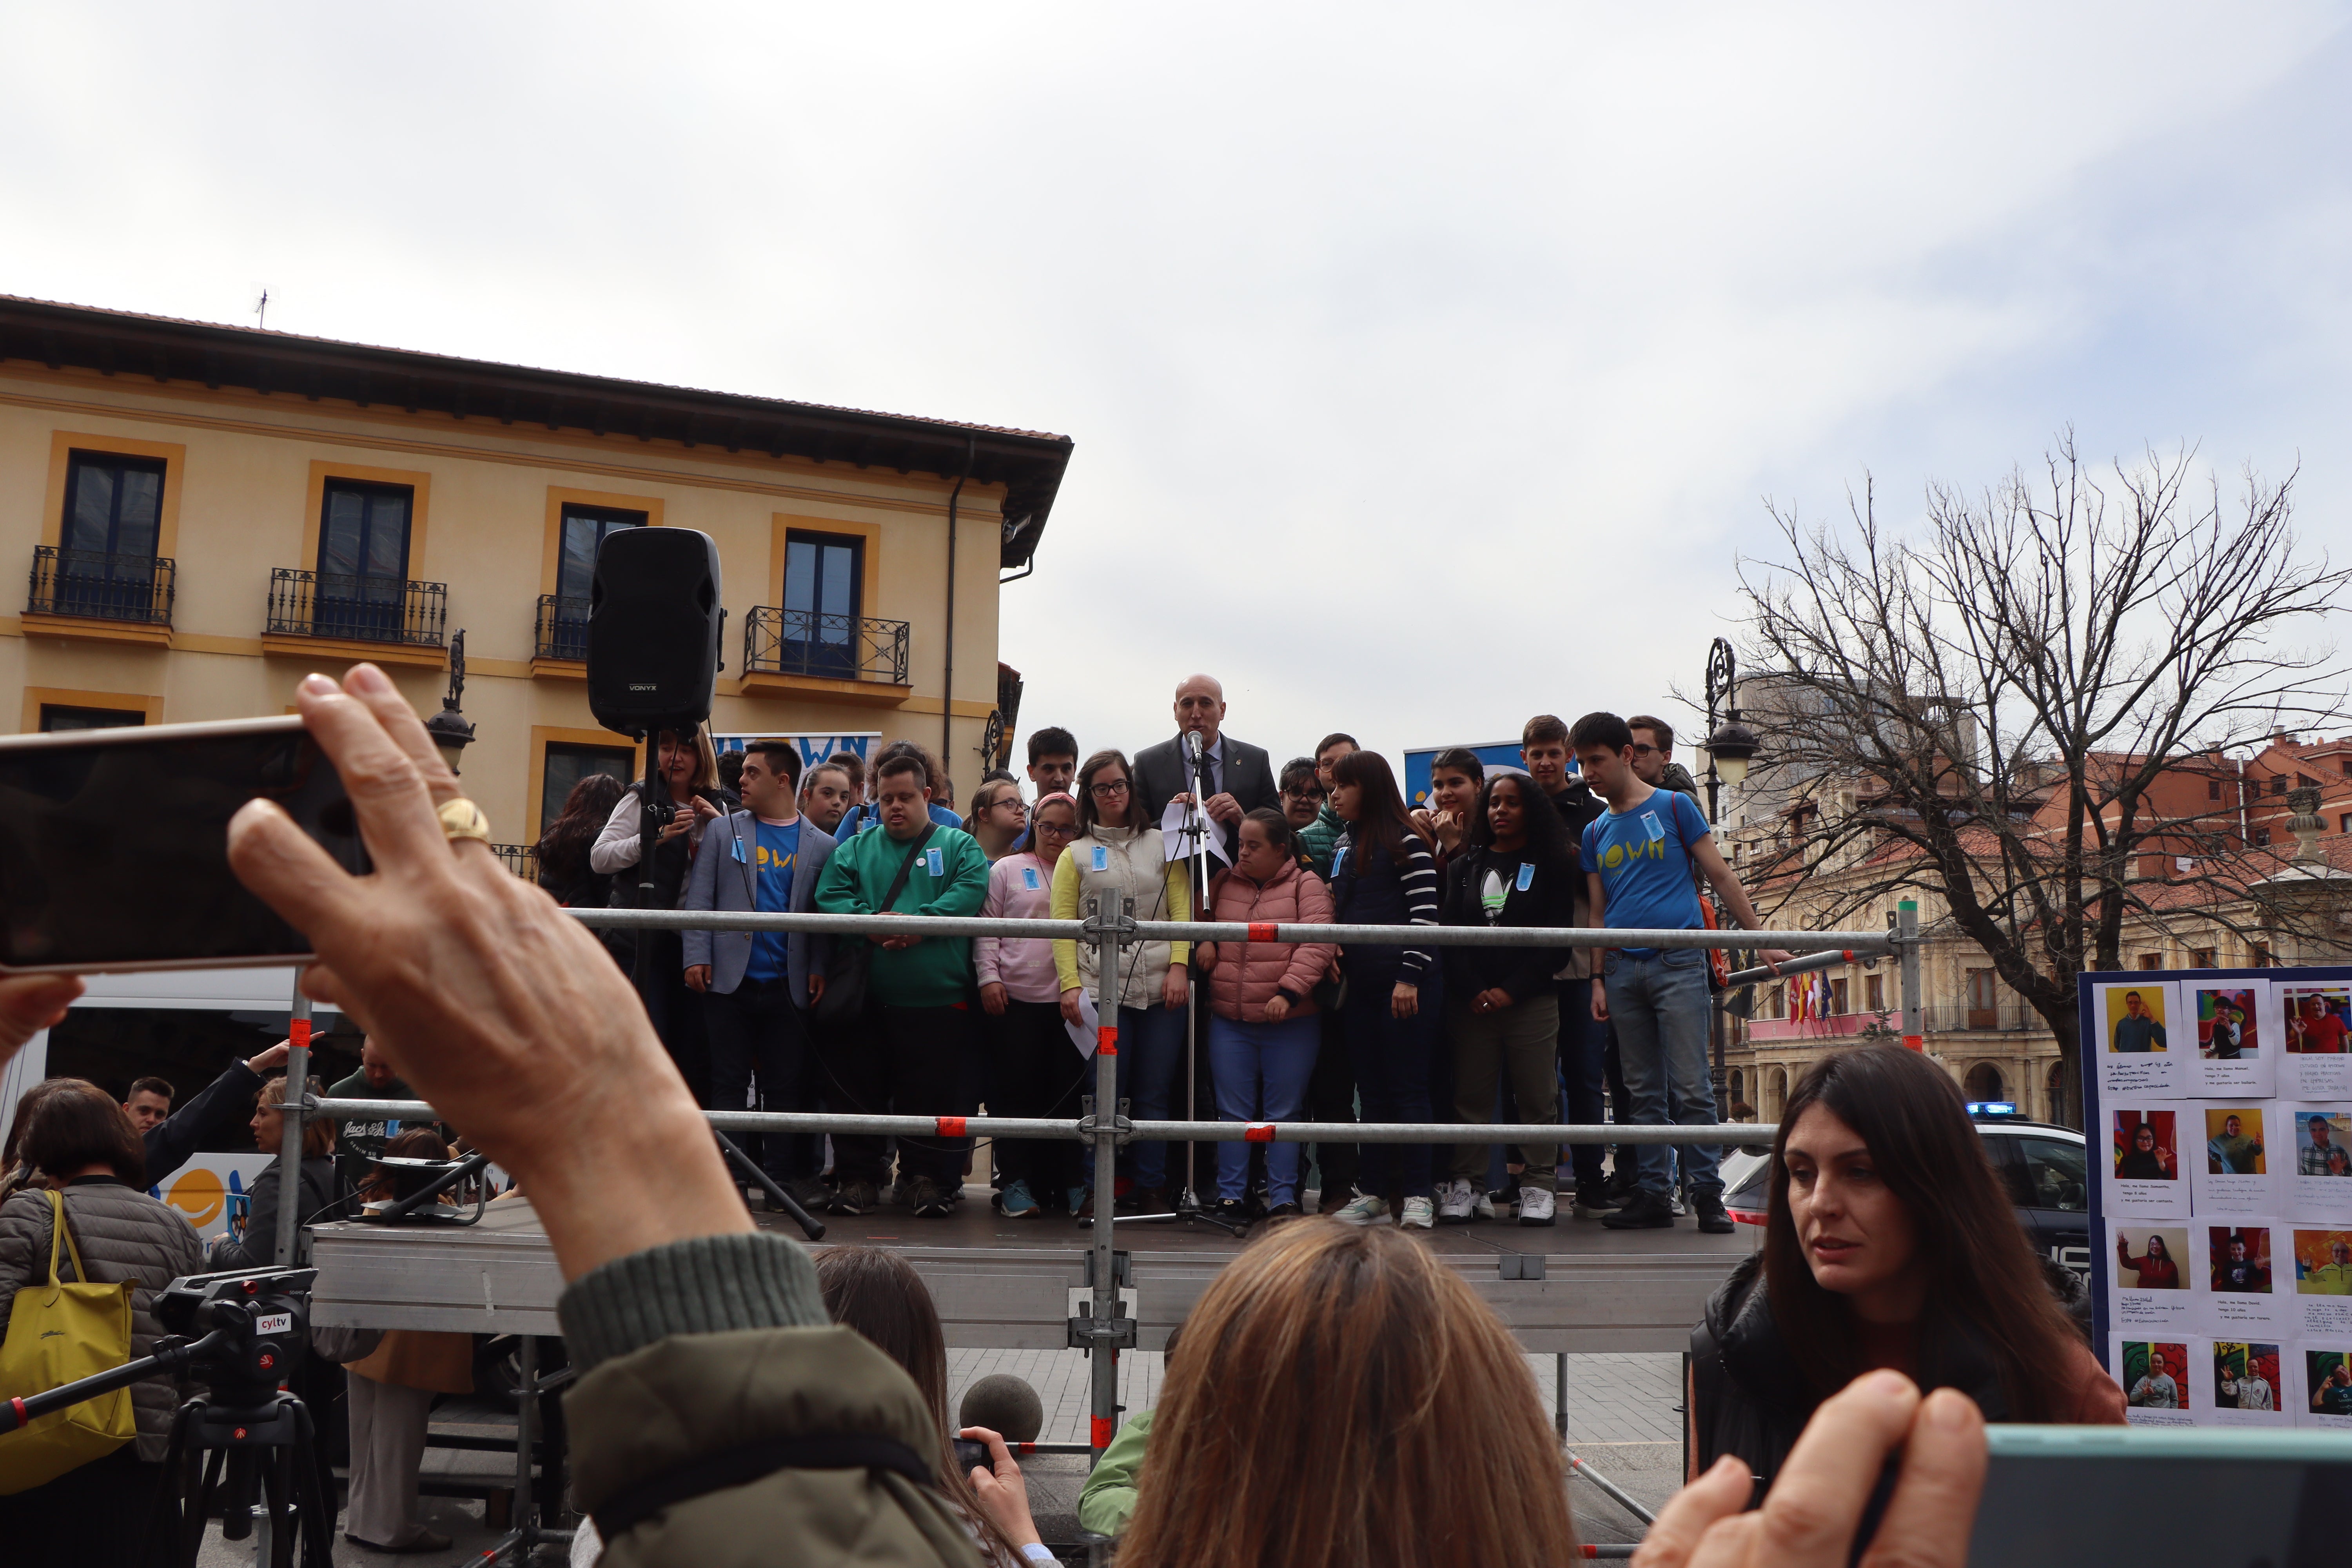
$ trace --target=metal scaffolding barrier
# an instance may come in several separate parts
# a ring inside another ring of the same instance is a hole
[[[1413,1123],[1130,1121],[1116,1096],[1118,976],[1124,950],[1149,942],[1280,943],[1330,942],[1365,946],[1783,950],[1823,955],[1802,965],[1811,969],[1861,955],[1900,954],[1907,1036],[1917,1036],[1916,913],[1912,904],[1885,931],[1676,931],[1137,921],[1129,899],[1108,910],[1091,894],[1076,921],[594,909],[567,910],[588,927],[715,931],[797,931],[833,935],[912,935],[1085,942],[1097,949],[1098,1025],[1094,1092],[1086,1115],[1072,1121],[983,1116],[938,1117],[706,1110],[706,1119],[719,1130],[1074,1140],[1093,1144],[1094,1214],[1109,1219],[1118,1147],[1135,1141],[1565,1143],[1769,1145],[1778,1129],[1752,1123],[1650,1126]],[[1117,1352],[1137,1344],[1137,1322],[1119,1315],[1112,1223],[1097,1223],[1090,1239],[1092,1298],[1069,1323],[1067,1342],[1092,1358],[1091,1450],[1097,1459],[1117,1430]],[[425,1103],[288,1097],[287,1148],[298,1148],[304,1116],[428,1119],[437,1114]],[[1750,970],[1735,978],[1769,978],[1769,971]]]

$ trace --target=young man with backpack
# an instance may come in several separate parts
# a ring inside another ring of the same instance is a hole
[[[1716,845],[1703,814],[1687,795],[1645,784],[1633,769],[1633,738],[1624,719],[1598,711],[1578,721],[1570,738],[1583,776],[1607,809],[1584,827],[1581,847],[1594,927],[1621,930],[1696,930],[1706,926],[1693,872],[1704,876],[1740,929],[1761,929],[1754,907]],[[1615,1023],[1630,1103],[1627,1121],[1635,1125],[1707,1125],[1717,1121],[1708,1063],[1710,991],[1706,949],[1600,949],[1591,986],[1592,1016]],[[1666,1145],[1642,1145],[1639,1154],[1639,1187],[1628,1205],[1601,1220],[1609,1228],[1671,1228],[1670,1158]],[[1723,1206],[1717,1146],[1689,1146],[1680,1152],[1700,1230],[1724,1235],[1733,1228]],[[1759,956],[1774,966],[1790,955],[1774,948]]]

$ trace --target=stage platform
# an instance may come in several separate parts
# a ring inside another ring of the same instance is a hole
[[[1686,1218],[1671,1230],[1609,1232],[1596,1220],[1562,1217],[1551,1228],[1493,1223],[1440,1227],[1420,1237],[1493,1305],[1528,1352],[1680,1352],[1711,1290],[1761,1239],[1760,1228],[1743,1226],[1731,1237],[1702,1236]],[[559,1335],[554,1306],[562,1283],[551,1251],[526,1199],[494,1204],[478,1227],[334,1224],[316,1230],[314,1316],[320,1323]],[[990,1207],[984,1188],[972,1187],[954,1216],[928,1220],[891,1207],[861,1217],[826,1216],[826,1244],[866,1243],[898,1249],[925,1279],[938,1304],[949,1345],[962,1348],[1062,1349],[1074,1293],[1086,1288],[1091,1230],[1063,1217],[1007,1221]],[[1158,1349],[1224,1263],[1244,1245],[1205,1225],[1119,1224],[1117,1246],[1129,1256],[1141,1349]],[[797,1237],[799,1230],[782,1215],[758,1214],[761,1227]]]

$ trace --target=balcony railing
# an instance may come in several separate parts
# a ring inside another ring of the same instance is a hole
[[[39,546],[36,551],[30,579],[27,613],[170,626],[175,583],[175,563],[171,559],[150,555],[121,554]]]
[[[744,668],[748,673],[776,673],[907,685],[909,623],[764,606],[754,606],[745,627]]]
[[[294,635],[436,647],[445,644],[446,585],[382,575],[335,574],[279,568],[272,570],[267,633],[272,635]]]
[[[534,657],[542,659],[585,660],[590,600],[544,594],[538,598]]]
[[[533,845],[492,843],[489,847],[499,858],[505,869],[522,879],[535,883],[538,872],[537,847]]]

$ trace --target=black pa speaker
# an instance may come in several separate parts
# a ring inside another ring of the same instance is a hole
[[[690,730],[709,718],[713,702],[724,614],[720,605],[720,563],[715,542],[704,532],[680,528],[646,526],[614,530],[599,546],[592,587],[586,641],[587,679],[591,710],[601,725],[625,733]]]

